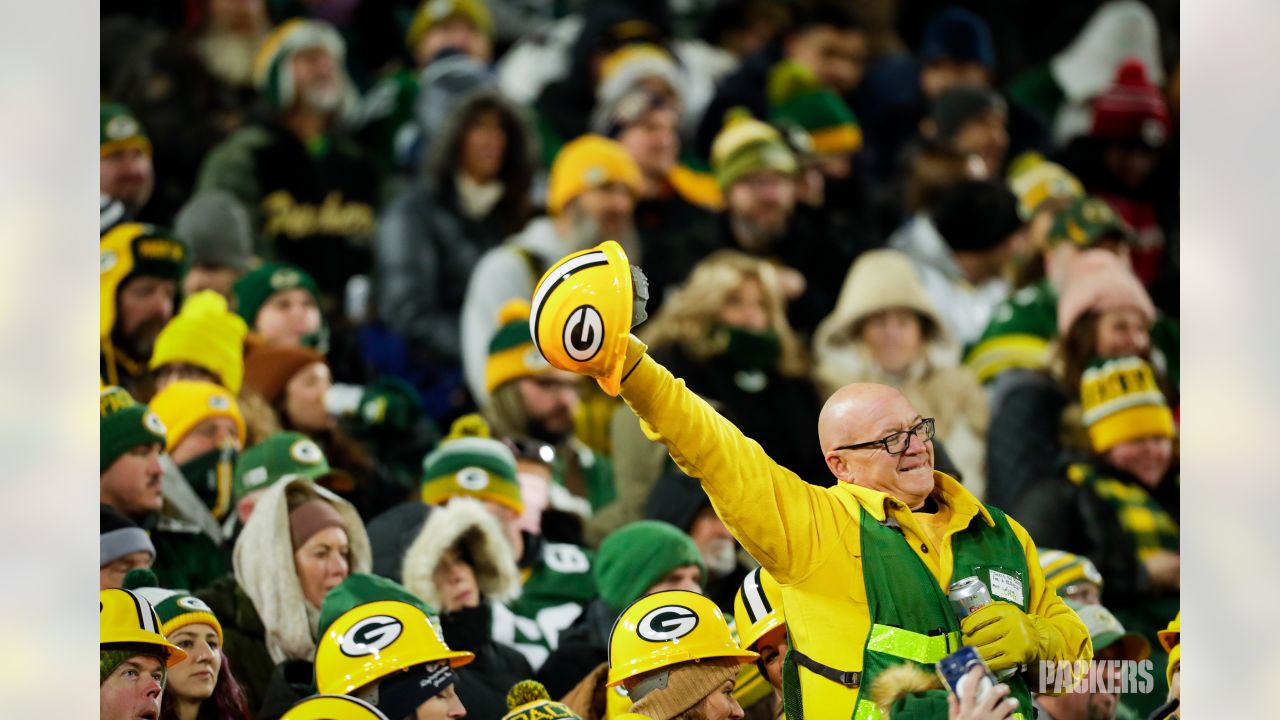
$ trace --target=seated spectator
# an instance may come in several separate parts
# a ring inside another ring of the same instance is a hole
[[[102,194],[121,202],[128,213],[136,217],[148,203],[154,189],[155,177],[152,162],[152,146],[143,128],[127,107],[116,103],[107,103],[100,106],[100,190]]]
[[[261,337],[267,344],[285,347],[326,347],[325,329],[320,306],[320,291],[313,277],[300,267],[283,263],[265,263],[247,274],[235,283],[236,311],[248,325],[249,329]]]
[[[492,605],[512,600],[520,594],[520,575],[512,549],[498,522],[477,500],[458,498],[432,512],[405,555],[402,574],[406,587],[440,612],[440,626],[444,639],[452,649],[473,652],[475,661],[459,671],[458,696],[468,712],[479,717],[496,717],[505,710],[504,691],[520,680],[534,674],[530,664],[517,649],[496,642],[492,634],[493,616]]]
[[[245,442],[245,423],[235,399],[228,390],[210,382],[191,380],[179,380],[168,384],[151,402],[151,406],[166,428],[166,451],[177,466],[182,476],[216,520],[222,521],[232,509],[232,475],[236,457]],[[198,587],[217,578],[205,578],[203,582],[191,586]]]
[[[150,568],[155,559],[155,548],[146,532],[121,512],[110,505],[100,503],[100,590],[123,587],[124,575],[136,568]]]
[[[529,302],[514,299],[503,307],[499,319],[499,326],[492,339],[486,371],[486,389],[490,399],[484,414],[498,436],[524,441],[532,440],[550,445],[555,453],[552,463],[553,481],[579,500],[575,503],[559,503],[561,509],[577,512],[585,520],[594,511],[609,505],[616,496],[612,465],[609,458],[590,449],[578,436],[575,423],[586,390],[577,376],[551,367],[535,349],[529,329]]]
[[[707,571],[696,544],[684,532],[664,522],[645,520],[633,523],[609,535],[601,545],[595,564],[595,576],[601,595],[589,603],[573,624],[561,633],[558,646],[538,671],[538,678],[553,696],[562,697],[567,705],[583,716],[597,705],[596,690],[604,685],[603,668],[608,662],[610,632],[621,612],[639,598],[665,590],[679,589],[701,594]],[[592,716],[601,717],[601,707]]]
[[[896,232],[888,241],[888,246],[910,257],[923,284],[925,292],[950,335],[963,345],[975,341],[986,326],[996,306],[1008,296],[1011,288],[1004,274],[1022,239],[1022,222],[1018,216],[1016,198],[1002,186],[990,181],[965,180],[950,187],[929,216]]]
[[[136,401],[120,387],[109,387],[100,392],[100,428],[101,458],[100,503],[109,506],[147,531],[154,549],[155,559],[151,566],[163,581],[176,586],[190,587],[210,581],[226,571],[226,558],[219,548],[223,536],[208,509],[195,494],[164,451],[167,431],[158,414]]]
[[[571,252],[590,248],[609,238],[620,242],[635,262],[642,262],[633,219],[635,200],[641,189],[641,172],[624,148],[615,141],[590,134],[567,144],[556,157],[548,180],[548,217],[533,220],[518,234],[482,255],[471,274],[462,307],[461,352],[467,385],[477,404],[484,409],[490,401],[485,379],[489,344],[497,329],[499,312],[510,299],[531,299],[535,284],[552,264]]]
[[[367,700],[387,717],[438,720],[464,717],[469,713],[460,696],[463,681],[459,673],[475,659],[471,652],[451,649],[439,636],[433,610],[402,586],[378,576],[362,573],[354,573],[327,594],[320,612],[315,668],[315,687],[323,694],[343,694]],[[377,648],[374,652],[354,655],[346,651],[354,645]],[[369,637],[372,625],[399,630]]]
[[[369,543],[362,523],[353,506],[304,477],[293,476],[268,488],[260,497],[232,552],[234,572],[196,593],[223,622],[226,651],[243,682],[249,704],[258,718],[276,718],[292,703],[307,693],[298,693],[297,686],[311,685],[319,614],[326,594],[353,572],[368,572],[370,565]]]
[[[247,713],[245,696],[223,651],[223,629],[218,619],[203,601],[184,590],[173,590],[160,587],[154,574],[142,569],[130,574],[125,587],[151,603],[160,622],[159,629],[165,638],[187,654],[185,659],[170,668],[159,716],[160,720],[184,720],[188,718],[214,718],[218,720],[246,717]]]
[[[295,263],[315,277],[325,309],[336,314],[342,309],[345,284],[352,276],[371,271],[371,241],[379,198],[379,176],[362,149],[344,139],[338,131],[339,118],[354,107],[355,92],[343,67],[345,49],[342,39],[327,22],[295,18],[279,26],[262,44],[254,65],[254,82],[271,110],[266,120],[240,128],[208,153],[200,172],[196,190],[224,189],[236,196],[250,216],[255,238],[255,253],[265,259]]]
[[[776,129],[747,115],[735,114],[716,137],[711,158],[713,171],[724,193],[726,208],[721,225],[721,247],[735,249],[777,265],[788,318],[792,326],[801,333],[810,333],[834,305],[840,282],[858,251],[851,240],[817,223],[807,214],[798,214],[796,200],[797,160]]]
[[[439,383],[451,378],[455,390],[461,383],[460,316],[469,278],[481,255],[500,244],[503,239],[521,231],[532,212],[530,193],[533,167],[528,129],[516,108],[498,92],[493,79],[482,66],[465,56],[453,56],[434,63],[424,76],[419,121],[424,140],[426,164],[416,182],[402,192],[380,216],[375,247],[375,283],[379,316],[390,329],[408,342],[413,366],[428,366]]]
[[[119,385],[134,393],[143,394],[142,380],[159,333],[174,315],[179,281],[186,266],[187,250],[182,241],[153,226],[136,223],[121,223],[107,233],[100,241],[100,380],[106,385]]]
[[[985,489],[985,439],[989,416],[987,401],[972,373],[958,365],[958,350],[905,255],[891,250],[876,250],[863,254],[849,271],[836,310],[819,326],[814,343],[817,366],[813,376],[823,398],[852,382],[873,382],[898,387],[922,416],[935,418],[937,438],[942,441],[951,460],[958,467],[966,487],[981,498]]]
[[[822,402],[808,377],[809,367],[806,351],[788,321],[777,271],[769,263],[726,249],[711,256],[698,265],[688,280],[642,329],[640,336],[673,372],[684,379],[692,390],[715,402],[779,462],[810,479],[830,477],[820,454],[807,430],[816,420]]]
[[[132,720],[143,717],[159,718],[167,678],[167,668],[175,666],[186,658],[186,653],[165,639],[158,631],[160,624],[155,611],[147,601],[130,591],[121,589],[100,590],[100,720]]]
[[[182,285],[183,295],[190,296],[207,289],[216,291],[230,303],[235,302],[234,283],[247,272],[252,255],[252,230],[246,210],[233,195],[223,190],[210,190],[192,195],[175,216],[174,227],[176,234],[188,242],[191,248],[191,263]]]
[[[1092,453],[1087,461],[1068,465],[1063,476],[1042,482],[1023,496],[1016,514],[1042,544],[1095,558],[1108,589],[1108,605],[1133,629],[1152,638],[1168,616],[1176,611],[1180,586],[1178,460],[1174,445],[1177,434],[1173,416],[1150,366],[1140,358],[1127,357],[1097,362],[1084,372],[1080,391]]]
[[[1110,359],[1136,355],[1150,361],[1163,387],[1168,380],[1161,371],[1158,356],[1151,353],[1151,329],[1155,316],[1154,307],[1136,277],[1112,254],[1098,249],[1085,253],[1071,265],[1057,308],[1058,344],[1052,351],[1047,371],[1014,373],[992,402],[993,413],[988,435],[988,502],[1012,508],[1025,490],[1055,473],[1062,453],[1088,454],[1090,445],[1082,425],[1079,398],[1080,381],[1085,368],[1098,358]]]
[[[1104,580],[1096,566],[1089,558],[1064,551],[1042,547],[1038,549],[1041,567],[1044,573],[1046,583],[1063,599],[1086,605],[1100,604]]]

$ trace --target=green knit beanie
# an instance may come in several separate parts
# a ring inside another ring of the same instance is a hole
[[[118,458],[134,448],[155,443],[163,447],[166,441],[166,429],[160,418],[145,405],[136,402],[130,394],[122,388],[113,386],[100,390],[100,472],[105,472]]]
[[[298,266],[284,263],[265,263],[242,277],[234,284],[234,291],[237,301],[237,313],[254,329],[256,315],[269,298],[276,293],[291,289],[300,288],[307,290],[320,306],[320,295],[318,285],[311,275]]]
[[[435,622],[437,614],[433,609],[402,585],[384,577],[368,573],[352,573],[340,584],[328,592],[323,601],[320,611],[316,639],[318,643],[328,629],[340,616],[361,605],[381,601],[397,601],[407,603],[419,609]]]
[[[700,569],[704,586],[707,575],[707,569],[696,544],[688,535],[669,523],[653,520],[643,520],[631,523],[608,535],[599,547],[594,570],[601,599],[615,612],[620,613],[633,602],[643,596],[650,587],[672,571],[681,567],[695,565]]]
[[[770,104],[770,121],[777,126],[795,125],[801,128],[810,136],[813,152],[819,155],[842,155],[856,152],[862,145],[862,132],[856,116],[840,96],[817,79],[809,69],[794,61],[784,61],[777,64],[770,72],[767,91]]]
[[[265,489],[286,476],[299,475],[317,480],[333,472],[321,448],[310,438],[302,433],[287,431],[272,434],[238,456],[233,475],[233,499],[238,500],[253,491]]]
[[[205,624],[211,626],[218,636],[220,647],[223,643],[223,629],[218,619],[209,606],[201,599],[184,590],[173,590],[160,587],[157,577],[149,568],[135,568],[126,574],[123,583],[123,588],[132,592],[146,600],[152,605],[160,622],[160,633],[167,637],[171,636],[184,626],[196,624]]]
[[[117,103],[108,103],[100,105],[100,158],[124,149],[137,149],[148,155],[152,154],[152,147],[144,129],[127,106]]]
[[[454,497],[465,496],[498,503],[512,509],[517,513],[523,513],[524,505],[519,483],[516,477],[516,465],[514,455],[506,445],[490,436],[488,425],[479,415],[471,414],[462,417],[455,421],[449,433],[437,448],[424,458],[421,484],[421,497],[424,502],[434,505],[442,504]]]

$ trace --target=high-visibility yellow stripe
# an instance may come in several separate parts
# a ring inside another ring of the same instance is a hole
[[[936,663],[954,649],[960,647],[960,637],[958,631],[944,635],[930,636],[903,629],[876,624],[872,627],[868,637],[867,649],[926,664]]]

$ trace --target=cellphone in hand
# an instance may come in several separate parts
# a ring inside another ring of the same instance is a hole
[[[980,679],[976,688],[965,688],[971,692],[976,691],[976,698],[980,698],[998,682],[974,647],[970,646],[962,646],[959,650],[939,660],[935,667],[938,674],[946,687],[961,699],[966,699],[967,693],[962,694],[960,682],[976,665],[983,668],[985,676]]]

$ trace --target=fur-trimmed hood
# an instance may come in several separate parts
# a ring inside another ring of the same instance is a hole
[[[314,637],[320,609],[310,607],[305,600],[295,567],[289,523],[287,493],[294,490],[328,501],[338,512],[345,524],[350,548],[350,572],[370,572],[372,566],[370,543],[362,521],[354,507],[347,501],[304,477],[297,476],[279,481],[262,493],[232,552],[235,579],[252,601],[265,629],[265,643],[273,661],[277,664],[289,659],[313,659],[316,647]]]
[[[460,541],[466,542],[469,553],[475,564],[474,568],[479,591],[484,601],[508,602],[519,596],[521,584],[516,559],[498,522],[480,502],[469,498],[455,498],[446,505],[434,510],[405,554],[402,571],[404,585],[438,611],[442,609],[442,596],[433,579],[434,571],[446,550]]]

